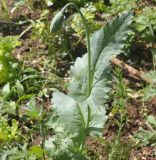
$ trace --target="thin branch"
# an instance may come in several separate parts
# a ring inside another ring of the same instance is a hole
[[[127,73],[130,74],[128,75],[135,79],[139,79],[138,78],[149,84],[154,84],[154,81],[146,77],[145,77],[144,73],[137,70],[131,66],[118,59],[115,57],[114,56],[111,60],[111,63],[119,67]]]

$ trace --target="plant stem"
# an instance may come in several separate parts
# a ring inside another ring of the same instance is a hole
[[[153,28],[151,23],[149,20],[149,29],[150,35],[152,39],[151,41],[152,45],[151,53],[152,51],[153,65],[155,71],[156,69],[156,60],[155,55],[156,53],[154,45],[155,41],[155,36]]]
[[[77,11],[80,15],[82,19],[83,23],[85,27],[86,35],[87,39],[87,43],[88,59],[88,81],[87,92],[87,96],[89,96],[91,92],[92,86],[92,77],[91,62],[91,55],[90,40],[90,33],[89,28],[87,22],[87,20],[85,18],[83,14],[77,5],[73,3],[69,3],[62,8],[62,12],[65,12],[65,9],[70,6],[73,6]]]

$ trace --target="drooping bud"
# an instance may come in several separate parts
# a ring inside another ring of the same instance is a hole
[[[54,32],[58,31],[62,25],[64,19],[64,15],[62,11],[62,10],[58,12],[52,20],[51,23],[50,27],[50,31],[51,33]]]

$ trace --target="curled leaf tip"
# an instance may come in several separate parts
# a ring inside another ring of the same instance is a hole
[[[51,33],[54,32],[58,31],[60,28],[63,22],[64,16],[63,12],[61,11],[59,11],[52,20],[51,23],[50,27],[50,31]]]

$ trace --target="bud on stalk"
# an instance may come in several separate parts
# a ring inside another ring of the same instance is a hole
[[[64,19],[64,15],[62,11],[62,10],[58,12],[52,20],[51,23],[50,27],[50,31],[51,33],[54,32],[58,31],[61,27]]]

